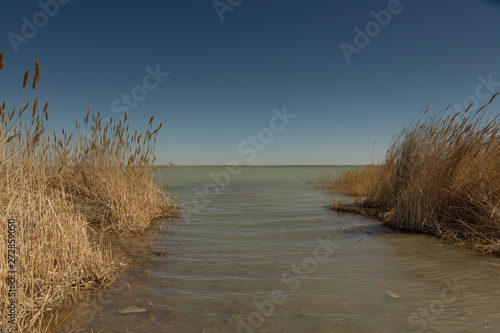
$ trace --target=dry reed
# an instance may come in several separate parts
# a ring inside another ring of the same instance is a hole
[[[85,132],[80,131],[77,123],[75,132],[48,136],[48,101],[42,111],[38,93],[40,66],[36,60],[30,115],[23,115],[29,103],[24,104],[24,92],[29,76],[29,71],[24,75],[22,108],[9,110],[4,102],[0,107],[0,226],[5,234],[0,239],[0,250],[3,255],[0,261],[0,275],[4,278],[9,270],[7,256],[7,219],[15,219],[17,228],[16,239],[16,315],[15,326],[9,325],[9,280],[0,278],[0,331],[16,330],[20,332],[45,332],[49,323],[61,307],[79,299],[83,290],[99,288],[108,281],[116,269],[109,251],[104,244],[93,241],[90,236],[96,226],[121,233],[144,231],[155,218],[173,216],[175,209],[153,177],[154,145],[158,131],[152,131],[152,120],[143,139],[137,133],[125,140],[128,130],[121,121],[114,125],[102,124],[98,115],[90,124],[88,113],[85,122]],[[0,70],[3,65],[3,52],[0,56]]]
[[[328,175],[321,177],[317,180],[318,187],[324,189],[330,189],[335,193],[339,193],[354,197],[365,197],[370,195],[374,191],[376,184],[374,180],[380,172],[380,166],[374,165],[369,165],[367,166],[357,167],[343,172],[335,177]]]
[[[373,208],[388,226],[400,230],[429,233],[467,245],[484,253],[500,254],[500,118],[488,112],[488,108],[498,94],[493,96],[489,102],[474,113],[470,112],[470,105],[465,112],[451,116],[423,116],[402,131],[388,151],[384,164],[368,183],[374,184],[358,210],[363,212]],[[337,209],[348,209],[350,205],[335,205]],[[341,191],[347,194],[352,189],[348,186]],[[338,181],[341,189],[342,176]]]
[[[152,119],[143,139],[141,133],[129,134],[129,128],[120,121],[112,125],[113,120],[103,124],[99,114],[89,119],[89,112],[84,120],[84,129],[77,122],[75,130],[80,132],[63,133],[62,138],[53,138],[51,148],[55,159],[63,162],[51,180],[51,185],[64,191],[92,225],[120,233],[141,232],[148,228],[152,220],[162,217],[170,217],[176,215],[176,209],[160,186],[157,186],[154,177],[154,144],[160,126],[153,131]]]

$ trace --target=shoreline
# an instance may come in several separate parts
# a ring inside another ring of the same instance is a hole
[[[107,283],[96,290],[86,290],[82,291],[80,297],[72,303],[66,304],[55,311],[56,317],[55,321],[48,316],[44,319],[50,332],[59,333],[71,332],[79,329],[81,323],[87,322],[91,316],[97,311],[103,307],[120,291],[126,288],[130,288],[129,278],[136,274],[145,273],[145,268],[154,255],[160,256],[165,254],[156,253],[152,250],[155,237],[170,232],[170,229],[175,222],[174,218],[161,218],[151,222],[150,226],[142,233],[137,235],[131,234],[123,236],[115,234],[101,233],[92,236],[93,240],[100,243],[99,247],[104,248],[109,248],[111,252],[112,262],[117,268]],[[131,305],[135,304],[135,300],[131,300]]]
[[[467,235],[455,230],[449,230],[442,232],[429,230],[427,231],[401,228],[391,224],[388,217],[392,213],[380,209],[369,207],[363,207],[363,204],[355,203],[343,203],[329,206],[329,209],[334,211],[362,216],[368,218],[377,220],[386,227],[397,232],[416,234],[424,234],[442,239],[454,244],[466,247],[467,248],[482,255],[487,255],[495,257],[500,257],[500,252],[495,244],[481,244],[473,243],[467,240]]]
[[[368,165],[366,164],[311,164],[313,165],[305,164],[287,164],[279,165],[281,164],[264,165],[266,164],[258,165],[247,165],[244,164],[236,166],[240,167],[359,167]],[[199,165],[177,165],[164,165],[166,167],[228,167],[224,164],[217,164],[211,165],[212,164],[203,165],[205,164]],[[153,167],[161,167],[162,165],[156,165]]]

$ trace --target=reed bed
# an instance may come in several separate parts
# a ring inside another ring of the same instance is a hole
[[[0,239],[0,251],[3,255],[0,263],[0,322],[0,332],[45,332],[57,316],[57,310],[80,299],[83,290],[95,290],[109,282],[117,269],[108,246],[95,240],[92,234],[98,230],[122,234],[141,232],[148,228],[152,220],[161,217],[172,217],[177,211],[153,178],[154,146],[160,125],[154,131],[152,118],[144,135],[137,133],[130,135],[122,120],[112,126],[112,120],[103,125],[99,116],[87,114],[83,128],[77,123],[74,131],[58,135],[54,132],[49,135],[48,101],[42,109],[39,94],[40,65],[36,60],[32,84],[31,102],[24,102],[24,93],[30,77],[28,69],[24,78],[22,108],[9,109],[6,102],[0,104],[0,222],[3,235]],[[10,270],[8,259],[8,219],[15,219],[16,227],[15,297],[9,296],[12,281],[5,278]],[[13,297],[15,301],[16,312],[15,325],[9,324],[9,306]],[[4,67],[3,52],[0,56],[0,69]]]
[[[487,110],[499,93],[475,112],[470,114],[470,105],[466,111],[458,114],[440,117],[424,115],[401,132],[396,138],[387,153],[384,165],[369,181],[361,177],[367,184],[376,184],[359,206],[358,211],[375,210],[388,226],[399,230],[429,233],[469,246],[484,253],[500,254],[500,118]],[[348,209],[347,205],[335,208]],[[342,184],[342,175],[338,181]],[[340,185],[340,191],[346,193]]]
[[[329,189],[335,192],[354,197],[364,197],[368,196],[374,192],[376,185],[374,181],[377,177],[381,170],[380,166],[374,165],[369,165],[367,166],[358,167],[342,172],[336,177],[328,175],[318,178],[317,183],[319,188],[324,189]]]
[[[129,126],[124,126],[128,116],[114,125],[112,119],[103,124],[99,114],[90,116],[88,111],[83,127],[76,123],[76,134],[64,132],[62,138],[53,137],[51,148],[56,160],[60,161],[58,171],[51,179],[50,184],[68,195],[77,208],[83,213],[92,226],[119,233],[142,232],[147,229],[153,220],[163,217],[173,217],[177,210],[163,190],[155,183],[154,172],[160,167],[153,167],[156,138],[162,124],[153,130],[153,116],[144,135],[137,132],[129,133]]]

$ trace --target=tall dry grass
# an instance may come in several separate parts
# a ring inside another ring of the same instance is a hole
[[[375,189],[362,204],[365,208],[377,208],[385,212],[386,224],[394,229],[430,233],[459,242],[486,253],[500,253],[500,116],[492,114],[488,109],[498,93],[492,97],[490,101],[476,112],[470,113],[471,106],[464,112],[451,116],[425,116],[404,129],[389,149],[380,173],[374,176]]]
[[[53,137],[51,148],[55,159],[62,162],[58,163],[59,168],[49,184],[63,191],[86,217],[92,226],[120,233],[141,232],[148,228],[152,220],[162,217],[173,217],[177,210],[160,186],[155,183],[154,174],[156,168],[152,166],[155,160],[154,151],[158,132],[162,124],[153,130],[153,116],[150,121],[148,128],[144,134],[139,134],[136,129],[133,134],[129,132],[129,126],[124,126],[128,116],[113,125],[113,120],[103,124],[99,112],[96,117],[88,112],[82,128],[77,122],[75,132],[64,133],[62,138]]]
[[[343,172],[336,176],[327,175],[319,178],[317,182],[319,188],[332,190],[333,192],[355,197],[366,197],[374,193],[377,183],[373,180],[376,180],[381,170],[380,166],[374,165],[368,165],[354,168]]]
[[[115,269],[110,252],[105,245],[92,240],[90,225],[117,232],[139,232],[147,228],[152,219],[162,216],[170,216],[176,211],[153,178],[154,146],[159,128],[152,130],[152,120],[144,137],[139,134],[130,135],[123,123],[102,125],[98,115],[89,123],[89,113],[85,121],[86,130],[67,133],[63,130],[63,135],[48,134],[48,102],[42,109],[39,94],[40,65],[36,61],[32,84],[31,102],[24,102],[24,93],[30,76],[27,70],[23,81],[22,108],[9,109],[6,102],[0,104],[0,219],[1,234],[0,241],[0,277],[0,331],[44,332],[59,308],[78,299],[81,295],[82,290],[99,288],[108,281]],[[15,219],[17,228],[15,248],[16,252],[15,276],[16,294],[16,315],[15,326],[9,325],[10,283],[5,277],[10,269],[8,265],[7,219]],[[0,56],[0,70],[3,66],[3,52]]]

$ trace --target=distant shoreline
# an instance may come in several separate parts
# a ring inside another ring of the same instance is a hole
[[[237,165],[239,168],[239,166],[244,167],[326,167],[351,167],[364,166],[367,164],[349,164],[341,165],[331,164],[309,165],[276,165],[272,164],[274,165]],[[170,167],[225,167],[228,165],[223,165],[217,164],[219,165],[170,165]],[[163,165],[154,165],[157,166],[161,166]],[[168,166],[169,165],[165,165],[163,166]]]

